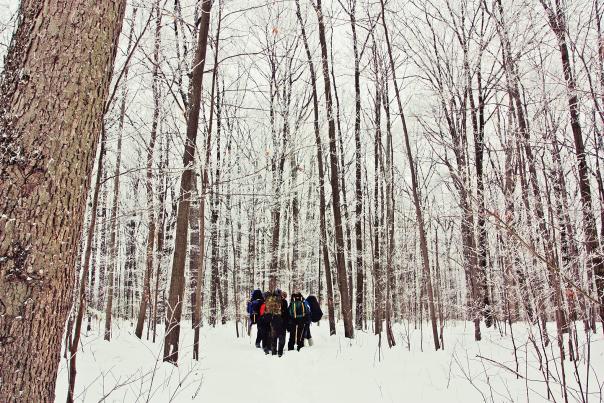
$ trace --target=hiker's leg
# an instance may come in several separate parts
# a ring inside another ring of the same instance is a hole
[[[288,343],[288,350],[292,350],[294,349],[295,339],[295,324],[294,326],[290,326],[290,331]]]
[[[278,335],[277,330],[272,322],[270,327],[271,341],[271,351],[274,356],[277,352]]]
[[[263,347],[264,351],[268,353],[270,351],[271,347],[271,342],[270,325],[268,321],[268,318],[264,318],[264,322],[262,326],[263,328],[262,332],[263,334]]]
[[[273,339],[273,354],[277,354],[278,348],[282,353],[283,346],[280,344],[281,340],[281,336],[283,329],[283,323],[282,319],[280,315],[274,315],[271,321],[271,331]]]
[[[260,347],[263,339],[262,325],[261,327],[260,323],[257,323],[257,333],[255,343],[256,347]]]
[[[298,349],[299,350],[302,346],[303,348],[303,342],[302,344],[303,337],[304,325],[302,324],[298,324],[297,327],[296,338],[296,342]]]
[[[305,324],[301,324],[300,327],[300,333],[298,343],[299,346],[302,347],[304,346],[305,332],[306,325]]]
[[[285,331],[285,329],[282,329],[278,337],[279,344],[278,347],[278,354],[281,356],[283,353],[286,336]]]

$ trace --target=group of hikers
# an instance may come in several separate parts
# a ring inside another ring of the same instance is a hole
[[[287,301],[287,292],[277,289],[263,293],[260,289],[252,291],[250,300],[247,305],[247,310],[249,317],[249,332],[253,325],[257,325],[257,334],[255,344],[257,348],[262,348],[266,354],[282,356],[286,338],[286,331],[290,332],[288,344],[288,350],[292,350],[296,347],[299,352],[307,340],[309,346],[313,345],[310,330],[310,323],[319,321],[323,315],[317,298],[311,295],[306,298],[299,292],[292,293],[289,305]]]

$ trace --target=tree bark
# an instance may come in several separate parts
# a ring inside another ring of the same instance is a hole
[[[354,77],[355,99],[355,123],[354,127],[355,139],[355,227],[356,261],[356,329],[362,329],[362,323],[365,315],[363,308],[364,304],[363,269],[363,239],[362,230],[363,212],[362,173],[361,168],[362,164],[361,159],[361,108],[360,85],[360,60],[358,48],[356,28],[356,0],[353,0],[351,9],[349,14],[351,26],[354,57]]]
[[[98,139],[125,7],[125,1],[83,1],[73,1],[69,8],[61,4],[25,1],[20,4],[20,21],[7,56],[0,84],[0,131],[2,135],[0,142],[0,256],[4,256],[0,266],[0,401],[19,400],[37,402],[53,400],[63,331],[71,300],[78,242],[80,238],[91,171]],[[51,59],[53,68],[47,68]]]
[[[324,18],[321,5],[321,0],[317,0],[317,4],[313,4],[317,15],[319,34],[319,41],[321,49],[322,59],[322,65],[326,102],[326,108],[328,124],[329,147],[330,159],[330,178],[332,193],[332,207],[334,219],[335,233],[337,278],[339,291],[342,316],[344,324],[344,329],[345,337],[350,338],[354,338],[354,327],[352,321],[352,311],[350,302],[348,284],[346,275],[345,260],[345,250],[340,201],[339,168],[337,156],[337,142],[335,130],[335,123],[333,113],[333,103],[331,89],[331,82],[329,74],[328,54],[325,33],[325,27]]]
[[[184,171],[181,178],[180,191],[176,222],[176,234],[171,278],[169,291],[168,304],[166,311],[166,331],[164,347],[164,360],[177,365],[180,327],[184,294],[184,270],[186,254],[192,169],[194,158],[200,108],[202,83],[210,22],[211,0],[203,0],[199,34],[197,40],[197,46],[192,73],[192,80],[189,107],[187,115],[187,135],[183,160]]]

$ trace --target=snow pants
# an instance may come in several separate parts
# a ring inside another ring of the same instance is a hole
[[[267,323],[269,324],[266,330],[263,346],[265,353],[269,347],[272,354],[277,354],[282,355],[284,350],[286,331],[283,321],[283,317],[276,315],[267,315]]]
[[[295,345],[297,344],[298,350],[304,346],[304,333],[306,325],[303,321],[294,321],[291,327],[289,340],[288,345],[288,350],[293,350]]]

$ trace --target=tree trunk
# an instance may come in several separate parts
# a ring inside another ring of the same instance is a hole
[[[215,88],[218,71],[218,55],[220,39],[220,32],[222,20],[222,8],[219,6],[218,23],[214,53],[214,66],[212,74],[212,78],[210,100],[210,114],[205,147],[206,154],[203,168],[201,182],[199,214],[199,258],[197,278],[195,290],[195,305],[193,315],[194,341],[193,348],[193,358],[199,361],[199,337],[200,327],[202,323],[201,310],[203,302],[203,292],[205,273],[205,205],[205,194],[208,187],[211,152],[211,144],[214,109],[214,102]]]
[[[312,93],[313,101],[313,113],[314,118],[313,123],[317,153],[318,172],[319,182],[319,194],[320,234],[319,244],[322,254],[327,287],[327,292],[328,314],[330,330],[330,335],[336,335],[335,320],[333,291],[331,270],[327,245],[327,232],[325,212],[326,212],[325,187],[325,176],[323,162],[323,155],[319,127],[319,105],[317,89],[317,81],[311,54],[305,29],[301,14],[299,0],[296,0],[296,14],[301,28],[301,32],[307,56],[311,78]],[[320,265],[319,260],[319,300],[321,296]]]
[[[210,296],[210,314],[209,323],[215,328],[218,308],[218,303],[222,303],[221,286],[221,279],[219,271],[219,214],[220,210],[219,191],[221,156],[221,121],[220,92],[217,87],[216,102],[217,136],[216,171],[212,188],[212,194],[210,198],[211,212],[211,246],[212,250],[211,261],[211,273]],[[215,84],[218,88],[218,83]]]
[[[363,305],[364,307],[363,268],[363,238],[362,231],[363,209],[362,205],[363,197],[362,189],[361,152],[361,107],[360,84],[360,60],[357,41],[355,8],[356,10],[356,0],[353,0],[350,12],[350,18],[352,34],[354,57],[354,77],[355,99],[355,123],[354,127],[355,139],[355,232],[356,256],[356,329],[362,329],[362,323],[364,316]]]
[[[374,121],[373,124],[375,128],[374,145],[374,193],[373,197],[374,201],[373,238],[372,252],[373,262],[373,273],[374,285],[373,289],[375,309],[374,310],[374,333],[380,335],[381,341],[382,325],[385,311],[384,307],[385,297],[383,292],[384,288],[381,260],[380,235],[379,189],[381,180],[380,173],[381,134],[381,96],[382,92],[379,86],[379,71],[377,55],[377,47],[374,39],[373,41],[373,65],[375,77]]]
[[[156,338],[156,333],[158,321],[158,311],[159,289],[162,273],[162,266],[164,262],[165,253],[164,248],[166,217],[165,194],[167,190],[167,179],[165,171],[165,167],[167,163],[168,155],[168,150],[167,139],[163,139],[166,143],[162,142],[164,150],[160,146],[160,158],[159,169],[160,185],[158,193],[159,210],[156,249],[157,261],[155,275],[155,283],[153,297],[153,308],[152,312],[153,316],[152,322],[153,334],[152,341],[155,342]]]
[[[61,339],[71,300],[78,243],[81,233],[86,200],[97,142],[100,135],[105,99],[107,95],[125,7],[125,1],[100,2],[74,1],[70,6],[29,1],[20,4],[20,22],[7,55],[0,85],[0,130],[2,134],[0,159],[0,255],[5,257],[0,266],[0,296],[2,311],[0,318],[0,401],[19,400],[37,402],[54,400]],[[48,69],[48,60],[52,60],[54,68]]]
[[[325,33],[325,27],[324,18],[321,6],[321,0],[317,0],[315,7],[318,20],[319,36],[322,58],[322,65],[326,102],[326,108],[328,124],[329,147],[330,159],[330,178],[332,193],[332,208],[334,217],[336,252],[337,279],[340,297],[341,310],[344,323],[345,338],[354,338],[354,327],[352,321],[352,312],[347,281],[345,263],[345,250],[342,219],[340,202],[339,167],[337,156],[337,142],[335,130],[335,123],[333,113],[333,103],[331,89],[331,82],[329,74],[328,54]]]
[[[401,98],[396,77],[396,72],[388,30],[386,25],[384,0],[380,0],[382,13],[382,19],[388,53],[396,97],[402,124],[406,151],[412,183],[412,191],[417,221],[422,259],[423,270],[427,287],[429,308],[434,344],[436,351],[440,348],[434,302],[434,296],[431,277],[427,243],[423,213],[420,200],[419,192],[418,179],[416,174],[415,165],[411,149],[409,137]]]
[[[341,129],[340,106],[339,97],[337,87],[335,71],[334,72],[335,65],[333,55],[333,44],[331,44],[331,57],[332,65],[330,73],[333,83],[334,95],[336,103],[336,118],[339,153],[339,157],[341,169],[340,176],[342,199],[342,206],[344,213],[345,242],[346,244],[346,259],[347,263],[346,267],[347,279],[349,290],[349,302],[351,309],[351,314],[352,316],[353,298],[353,279],[352,256],[352,240],[350,226],[350,218],[347,201],[345,174],[345,164],[342,128]],[[333,41],[333,34],[331,40]]]
[[[189,107],[187,115],[187,136],[183,158],[184,171],[181,178],[180,191],[176,222],[176,236],[167,310],[166,311],[166,331],[164,349],[164,360],[177,365],[180,327],[184,294],[184,270],[186,254],[192,169],[194,157],[201,99],[201,90],[210,22],[211,0],[203,0],[199,34],[197,40],[197,46],[192,74],[192,79]]]
[[[541,0],[546,12],[550,26],[557,37],[562,66],[567,89],[571,128],[575,145],[577,164],[579,188],[582,210],[586,253],[588,257],[588,270],[595,275],[597,297],[600,302],[599,313],[600,319],[604,321],[604,260],[601,253],[591,195],[591,189],[589,181],[589,169],[587,165],[584,141],[580,122],[579,111],[578,89],[572,68],[568,46],[566,40],[566,19],[559,0],[555,0],[555,10],[549,5],[549,1]]]
[[[199,275],[200,265],[199,252],[200,254],[199,210],[200,210],[199,200],[200,198],[198,190],[197,177],[197,173],[192,174],[191,193],[191,203],[189,217],[189,291],[189,306],[192,320],[191,325],[194,330],[195,322],[194,318],[195,312],[195,307],[197,303],[196,296],[197,280]]]
[[[153,186],[153,157],[156,140],[160,109],[159,72],[159,67],[160,61],[159,57],[161,38],[161,19],[162,15],[160,9],[159,0],[156,0],[154,6],[156,14],[156,25],[153,57],[152,88],[154,103],[150,141],[147,148],[146,169],[146,180],[147,212],[149,216],[149,224],[146,253],[146,268],[143,280],[143,291],[139,309],[135,335],[140,339],[142,335],[147,307],[150,297],[150,283],[153,271],[154,255],[154,249],[156,226]]]

